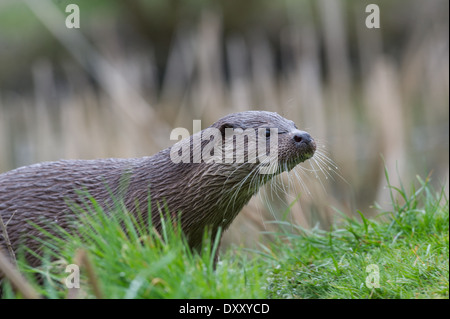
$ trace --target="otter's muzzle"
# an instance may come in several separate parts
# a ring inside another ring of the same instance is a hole
[[[316,144],[314,140],[309,133],[299,130],[294,130],[291,134],[294,145],[301,151],[301,153],[305,159],[310,158],[313,156],[316,150]]]

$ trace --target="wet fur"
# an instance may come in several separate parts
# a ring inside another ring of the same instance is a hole
[[[148,195],[151,194],[151,216],[153,224],[158,230],[161,224],[159,207],[166,205],[169,212],[174,216],[180,211],[181,225],[191,247],[198,248],[201,244],[204,230],[207,226],[214,236],[219,228],[227,229],[233,220],[263,183],[267,182],[272,176],[263,176],[256,171],[261,163],[251,164],[239,164],[173,163],[170,159],[170,147],[150,157],[122,159],[78,160],[65,160],[36,164],[16,169],[0,175],[0,214],[7,228],[12,247],[16,250],[22,243],[35,251],[39,251],[40,243],[30,237],[44,238],[42,233],[28,222],[32,222],[49,231],[57,224],[69,230],[74,214],[70,207],[71,204],[85,205],[86,200],[77,190],[87,191],[108,212],[115,205],[112,196],[123,200],[128,210],[133,214],[147,211],[149,200]],[[296,129],[294,123],[275,113],[259,111],[251,111],[231,114],[219,120],[211,126],[222,130],[226,127],[241,128],[278,127],[279,147],[278,161],[281,165],[277,174],[285,170],[289,170],[312,155],[315,150],[315,144],[306,150],[293,146],[289,133]],[[6,251],[5,239],[0,235],[0,246]],[[39,264],[37,259],[31,257],[30,262],[33,266]]]

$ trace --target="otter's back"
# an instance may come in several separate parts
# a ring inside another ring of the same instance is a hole
[[[29,248],[36,249],[39,243],[30,238],[34,236],[39,237],[40,233],[34,224],[50,232],[55,228],[51,226],[57,224],[65,229],[70,219],[70,203],[83,205],[86,200],[82,195],[88,193],[100,202],[105,202],[111,198],[111,194],[116,193],[121,184],[121,180],[126,179],[127,174],[132,171],[135,166],[146,159],[112,159],[90,160],[64,160],[53,162],[46,162],[23,167],[4,173],[0,175],[0,215],[6,227],[10,241],[15,250],[24,239]],[[0,236],[0,245],[4,246],[4,236]]]

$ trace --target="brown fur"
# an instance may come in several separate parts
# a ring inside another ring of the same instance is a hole
[[[124,200],[127,210],[136,215],[137,211],[147,212],[148,194],[151,193],[151,203],[152,223],[158,230],[161,224],[158,205],[166,205],[171,214],[180,212],[181,226],[191,247],[199,248],[205,227],[210,227],[213,237],[219,228],[226,229],[242,208],[258,190],[258,188],[272,176],[255,177],[254,171],[258,164],[240,164],[174,163],[169,159],[170,147],[150,157],[122,159],[78,160],[65,160],[36,164],[16,169],[0,175],[0,214],[7,227],[12,246],[15,250],[23,243],[35,251],[39,251],[39,242],[29,236],[43,237],[42,233],[28,223],[30,221],[49,231],[56,224],[70,230],[70,222],[74,215],[67,202],[83,205],[83,198],[75,191],[81,189],[89,192],[107,212],[114,205],[110,194]],[[222,130],[226,127],[241,128],[278,127],[280,171],[291,169],[300,162],[312,156],[316,146],[312,138],[302,143],[294,143],[292,136],[298,131],[293,123],[275,113],[259,111],[251,111],[231,114],[219,120],[211,126]],[[0,234],[0,246],[6,251],[4,238]],[[38,260],[32,259],[31,264],[36,265]]]

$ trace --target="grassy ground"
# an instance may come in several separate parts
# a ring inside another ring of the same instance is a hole
[[[407,195],[405,189],[391,187],[392,192],[400,194],[403,200],[403,205],[398,204],[392,196],[394,211],[382,213],[378,218],[371,220],[367,219],[361,214],[359,220],[343,217],[343,223],[329,231],[314,229],[310,231],[300,229],[301,235],[283,234],[289,244],[289,249],[282,249],[280,254],[269,253],[279,264],[269,272],[268,297],[285,298],[449,298],[449,216],[448,199],[444,199],[443,193],[435,195],[425,182],[419,179],[421,185],[417,190],[413,189],[411,195]]]
[[[222,255],[214,272],[212,253],[217,249],[217,243],[210,244],[201,254],[191,253],[184,244],[177,231],[168,226],[161,234],[157,234],[129,217],[103,218],[104,214],[97,214],[84,220],[77,236],[67,236],[64,241],[55,239],[51,247],[56,253],[57,261],[45,264],[39,271],[44,276],[44,286],[40,288],[35,283],[39,293],[49,298],[68,298],[69,291],[64,284],[66,276],[65,267],[69,262],[81,265],[81,289],[77,289],[77,298],[103,297],[108,298],[449,298],[449,216],[448,201],[443,191],[436,193],[429,188],[428,181],[418,178],[418,188],[413,188],[409,193],[403,188],[389,187],[392,195],[392,211],[382,212],[376,219],[366,219],[361,212],[359,219],[342,216],[339,222],[329,232],[319,229],[307,230],[281,222],[289,231],[278,234],[278,240],[270,246],[263,246],[258,252],[244,253],[238,249],[231,249]],[[22,271],[31,282],[36,271],[19,262]],[[4,290],[6,298],[15,297],[7,283]],[[94,203],[91,209],[100,210]]]

